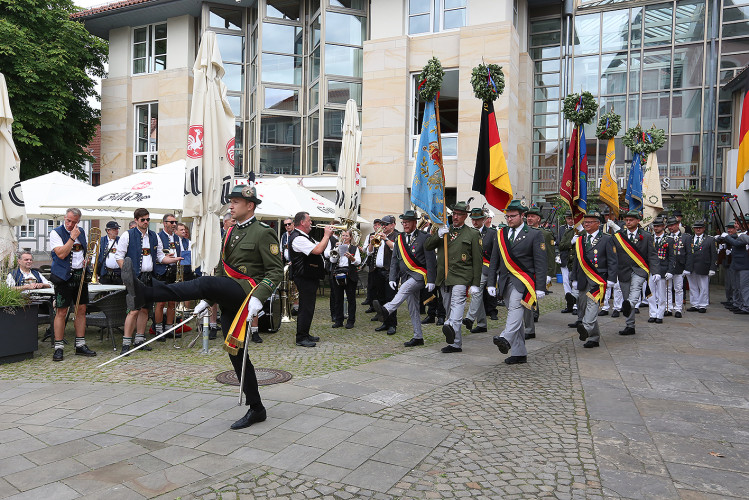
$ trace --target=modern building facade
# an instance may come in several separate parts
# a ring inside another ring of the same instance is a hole
[[[473,196],[481,203],[483,198],[471,190],[477,147],[481,103],[474,97],[470,82],[471,69],[482,62],[502,65],[506,83],[505,93],[495,102],[498,125],[516,196],[539,202],[557,191],[569,128],[561,115],[562,101],[567,92],[586,90],[596,95],[602,113],[612,108],[622,115],[624,127],[653,124],[666,130],[667,144],[658,154],[664,188],[673,192],[690,187],[711,191],[724,191],[726,150],[736,147],[738,99],[720,86],[749,63],[749,1],[733,0],[635,1],[477,0],[190,0],[126,0],[77,14],[89,31],[110,41],[109,77],[102,82],[102,125],[101,182],[185,157],[193,63],[202,32],[215,30],[224,62],[229,99],[236,116],[235,174],[288,175],[326,196],[334,191],[345,102],[352,97],[359,105],[362,128],[362,217],[369,218],[408,209],[414,152],[421,121],[416,77],[431,56],[439,57],[446,72],[440,98],[441,121],[448,203]],[[595,121],[586,130],[592,189],[600,182],[606,147],[595,139]],[[617,160],[622,181],[630,155],[617,138]]]

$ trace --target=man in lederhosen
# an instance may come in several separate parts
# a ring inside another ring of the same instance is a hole
[[[532,309],[537,300],[545,296],[547,269],[547,253],[543,235],[539,230],[531,228],[523,222],[523,215],[527,208],[521,200],[513,200],[504,211],[508,226],[497,231],[498,242],[491,259],[489,275],[489,282],[494,283],[498,274],[497,288],[492,287],[488,289],[490,294],[496,294],[498,289],[502,291],[507,309],[506,325],[501,334],[493,337],[493,342],[502,354],[512,351],[512,355],[503,361],[507,364],[521,364],[527,362],[527,350],[525,344],[525,324],[533,321]]]
[[[585,232],[584,236],[575,236],[573,244],[573,250],[577,263],[577,273],[576,280],[580,298],[579,307],[584,309],[582,323],[577,326],[580,341],[586,341],[583,348],[593,348],[599,346],[600,336],[598,321],[600,303],[605,296],[605,289],[614,285],[613,280],[617,273],[618,259],[613,237],[603,232],[600,227],[603,217],[598,211],[592,210],[585,214],[583,220],[583,227]]]
[[[117,263],[115,256],[119,239],[119,231],[120,227],[118,223],[114,221],[109,221],[106,225],[106,235],[101,237],[99,249],[100,249],[95,271],[101,284],[122,285],[120,273],[120,267]]]
[[[685,273],[688,277],[690,307],[686,311],[693,312],[706,313],[706,309],[709,303],[709,278],[715,275],[717,267],[717,252],[715,242],[712,236],[705,234],[705,220],[698,220],[693,224],[692,229],[694,233],[692,244],[688,250]]]
[[[652,221],[654,243],[658,260],[658,265],[652,269],[649,284],[651,291],[651,295],[648,299],[649,305],[649,318],[647,322],[661,324],[663,321],[667,306],[667,292],[666,287],[673,277],[673,273],[675,265],[675,260],[672,245],[673,240],[665,234],[665,221],[662,216],[658,216]]]
[[[381,305],[377,299],[373,300],[373,305],[383,323],[387,320],[389,315],[395,315],[399,306],[407,299],[409,312],[413,328],[413,338],[403,344],[407,347],[411,347],[424,344],[421,324],[420,309],[420,302],[421,290],[425,288],[431,293],[435,288],[436,266],[434,251],[425,250],[424,245],[429,235],[417,229],[418,216],[414,210],[408,210],[398,218],[402,220],[403,231],[396,238],[390,266],[389,285],[401,284],[394,297],[390,302]]]
[[[122,276],[134,308],[140,308],[144,303],[154,301],[181,301],[203,299],[194,310],[197,315],[210,308],[209,301],[218,303],[221,309],[222,330],[228,334],[224,346],[228,353],[238,379],[242,380],[243,347],[248,338],[244,331],[263,308],[263,304],[270,296],[283,278],[283,264],[276,232],[266,224],[257,220],[255,216],[255,209],[261,202],[254,187],[240,185],[235,187],[229,195],[231,215],[237,222],[228,229],[223,241],[217,276],[202,276],[193,280],[170,284],[155,280],[152,287],[147,287],[134,278],[131,259],[125,258],[122,270]],[[231,429],[239,429],[266,420],[266,412],[260,396],[254,366],[247,358],[244,373],[244,383],[242,390],[246,396],[246,403],[250,408],[244,416],[231,425]]]
[[[487,318],[483,300],[484,291],[487,287],[490,261],[493,249],[496,244],[496,230],[490,227],[485,227],[486,216],[482,208],[473,208],[470,216],[473,227],[479,231],[482,256],[482,273],[478,293],[471,295],[471,300],[468,311],[462,323],[473,333],[481,333],[487,331]],[[478,324],[473,328],[474,321]]]
[[[177,223],[176,217],[172,214],[165,214],[162,220],[163,229],[157,233],[162,245],[163,249],[165,255],[179,257],[179,238],[176,233]],[[157,335],[172,328],[174,322],[176,303],[172,301],[167,303],[156,303],[154,307],[154,330]],[[176,279],[176,264],[167,264],[155,263],[154,268],[154,278],[168,284],[174,283]],[[166,324],[164,324],[164,315],[163,311],[166,306]],[[171,336],[179,337],[181,334],[174,332]],[[166,340],[163,336],[160,341]]]

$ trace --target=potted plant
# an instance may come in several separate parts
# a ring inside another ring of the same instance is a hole
[[[38,350],[38,329],[37,325],[38,305],[32,304],[28,297],[20,291],[10,287],[3,281],[0,285],[0,363],[13,362],[33,358],[34,351]]]

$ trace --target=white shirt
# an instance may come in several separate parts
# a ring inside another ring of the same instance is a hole
[[[26,284],[37,283],[35,276],[31,272],[27,273],[20,269],[23,280],[22,284]],[[6,284],[10,287],[18,286],[12,276],[13,273],[9,273],[6,280]],[[41,283],[46,284],[51,284],[40,272]]]
[[[592,242],[596,237],[600,229],[590,234],[586,235],[586,238],[590,238],[586,241],[590,241],[592,245]]]
[[[79,251],[71,251],[72,256],[71,269],[80,269],[83,267],[83,263],[85,256],[85,248],[83,248]],[[51,249],[53,252],[58,247],[64,246],[67,242],[63,242],[59,234],[55,230],[51,231],[49,236]],[[80,243],[82,246],[81,235],[79,235],[75,240],[76,243]]]
[[[324,256],[330,259],[332,263],[338,262],[338,267],[348,267],[349,264],[358,265],[361,263],[361,259],[359,251],[357,247],[353,245],[348,245],[348,252],[355,256],[353,262],[349,261],[348,257],[345,256],[345,254],[340,254],[340,258],[336,259],[331,258],[330,255],[331,249],[329,245],[324,252]]]
[[[664,239],[665,241],[666,236],[665,232],[660,234],[660,236],[654,233],[654,242],[656,246],[656,247],[663,243]]]
[[[116,250],[117,246],[116,245],[112,246],[114,241],[114,240],[107,237],[106,247],[99,250],[108,252],[106,258],[105,267],[109,269],[120,269],[116,261]],[[108,251],[112,247],[115,251],[115,252]]]
[[[627,230],[628,238],[630,241],[631,242],[634,237],[635,239],[635,237],[637,233],[636,231],[634,232],[629,231],[631,230]]]
[[[125,258],[129,244],[129,232],[126,232],[121,235],[117,245],[117,251],[115,255],[115,260],[122,260]],[[141,272],[152,272],[154,268],[152,255],[143,255],[141,263]],[[161,239],[157,235],[157,249],[156,262],[161,263],[165,256]],[[142,248],[150,248],[150,242],[147,232],[142,238]]]
[[[297,252],[302,253],[306,255],[310,255],[312,251],[318,243],[301,230],[294,229],[299,232],[301,236],[294,238],[292,245],[292,249]],[[325,252],[329,252],[330,246],[330,242],[328,241]]]

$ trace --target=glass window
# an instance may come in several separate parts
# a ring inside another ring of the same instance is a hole
[[[670,116],[669,101],[670,96],[669,92],[661,92],[659,93],[646,93],[642,94],[642,98],[641,117],[640,122],[643,128],[649,128],[654,124],[668,133],[669,129],[669,122],[668,117]]]
[[[652,46],[670,44],[671,40],[673,9],[672,3],[670,3],[666,4],[649,5],[645,7],[644,30],[644,34],[645,46]]]
[[[268,115],[264,114],[261,119],[260,130],[260,142],[265,143],[295,145],[301,145],[301,118],[288,116],[284,116]]]
[[[465,26],[466,22],[465,23],[466,11],[464,7],[459,9],[445,10],[444,15],[443,25],[444,29],[456,29]]]
[[[671,161],[669,175],[677,177],[682,176],[692,176],[697,175],[700,155],[699,138],[698,134],[692,135],[672,135],[663,150],[667,149],[670,151]]]
[[[701,86],[703,81],[702,77],[703,73],[703,44],[694,44],[690,45],[674,45],[674,66],[673,87],[676,88]]]
[[[534,116],[533,123],[533,127],[557,127],[559,124],[559,114],[546,114],[542,115],[538,115]]]
[[[561,23],[560,19],[547,19],[549,20],[532,21],[530,29],[531,34],[543,32],[548,31],[557,31],[561,30]]]
[[[262,29],[263,37],[263,52],[276,52],[290,54],[301,54],[303,40],[301,27],[292,26],[270,23],[263,23]]]
[[[560,84],[560,72],[555,73],[535,74],[534,79],[536,86],[543,86],[554,85],[556,86]]]
[[[639,107],[639,94],[631,94],[628,96],[627,121],[626,128],[630,128],[635,126],[640,122]]]
[[[309,87],[309,109],[312,109],[318,106],[319,102],[319,81],[313,85]]]
[[[268,17],[296,21],[300,21],[300,4],[299,0],[267,0],[266,15]]]
[[[535,47],[530,49],[530,54],[532,59],[537,60],[535,59],[555,58],[558,60],[561,54],[561,48],[559,44],[554,46],[542,47]]]
[[[215,6],[211,6],[209,9],[209,26],[224,29],[241,30],[242,28],[242,14],[241,10],[232,9]]]
[[[598,53],[600,37],[599,35],[600,29],[600,14],[596,13],[595,14],[579,15],[575,17],[574,51],[575,55]]]
[[[225,76],[222,79],[226,85],[228,90],[231,91],[241,92],[244,88],[244,65],[238,64],[224,63]]]
[[[260,172],[268,174],[285,175],[300,175],[301,168],[300,154],[301,156],[301,148],[297,146],[265,145],[260,145]]]
[[[533,139],[535,141],[559,140],[559,127],[551,127],[549,128],[534,128]]]
[[[723,54],[739,52],[745,52],[749,50],[749,37],[745,37],[743,38],[736,38],[729,40],[723,40],[721,43],[721,53]]]
[[[216,39],[222,59],[223,61],[240,62],[244,62],[244,37],[242,36],[222,34],[217,34]]]
[[[268,82],[272,82],[296,85],[300,85],[302,76],[301,57],[262,53],[262,80]]]
[[[704,40],[704,24],[705,4],[704,0],[681,0],[676,3],[674,38],[674,44],[699,41]]]
[[[440,129],[443,134],[458,133],[458,112],[459,100],[458,85],[459,71],[455,69],[445,71],[439,98],[440,118]],[[413,98],[415,102],[414,107],[417,111],[416,116],[413,117],[412,126],[412,135],[420,135],[423,116],[423,112],[425,103],[419,99],[415,94]],[[415,75],[413,89],[417,92],[418,82],[416,82],[417,75]]]
[[[326,12],[326,42],[361,46],[366,34],[366,23],[364,17],[357,16],[333,12]]]
[[[350,99],[354,99],[359,107],[361,106],[362,90],[362,83],[343,82],[330,80],[328,82],[328,103],[332,103],[345,104]]]
[[[672,99],[672,107],[671,111],[672,121],[672,133],[691,132],[699,132],[701,127],[701,114],[703,106],[702,101],[702,89],[692,90],[674,91]]]
[[[549,45],[559,45],[561,41],[561,32],[557,31],[555,32],[544,33],[531,35],[530,40],[530,45],[534,47],[544,46]]]
[[[35,219],[28,219],[28,225],[21,225],[20,228],[19,237],[23,238],[30,237],[34,237],[36,232]]]
[[[465,26],[466,14],[465,0],[408,0],[409,27],[409,34],[414,34],[430,32],[438,32],[442,30],[456,29]]]
[[[573,88],[575,92],[586,91],[591,92],[594,96],[598,96],[599,68],[599,56],[574,57],[574,69]]]
[[[730,6],[726,4],[723,10],[723,22],[725,23],[739,21],[744,21],[749,20],[749,6]],[[740,3],[734,1],[733,4]]]
[[[320,24],[321,20],[320,16],[317,16],[310,25],[310,45],[313,49],[320,44],[321,36],[321,26]]]
[[[153,168],[157,166],[158,143],[158,103],[148,103],[135,106],[136,128],[135,135],[136,141],[134,153],[135,161],[135,170],[148,169]]]
[[[642,33],[643,11],[643,7],[640,7],[631,9],[630,20],[631,18],[631,48],[640,48],[642,41]]]
[[[340,158],[341,148],[341,142],[335,141],[324,141],[323,152],[323,172],[327,173],[332,172],[337,172],[338,168],[338,163]]]
[[[600,104],[600,115],[607,113],[613,110],[614,111],[623,117],[626,112],[626,96],[622,95],[623,96],[609,96],[601,97],[599,104]],[[622,136],[626,130],[624,126],[620,130],[619,135]]]
[[[601,94],[617,94],[626,92],[627,76],[627,65],[626,54],[622,55],[618,54],[603,54],[601,66],[602,70],[601,81]]]
[[[611,11],[603,13],[601,45],[601,50],[605,52],[609,51],[626,50],[628,46],[629,34],[629,12],[626,10]]]
[[[267,109],[287,111],[297,111],[299,102],[299,90],[268,87],[265,87],[264,102],[264,108]]]
[[[321,69],[320,51],[321,51],[319,46],[310,54],[310,81],[314,81],[315,79],[319,78]]]
[[[671,67],[672,61],[670,49],[646,50],[643,56],[642,83],[642,91],[659,90],[663,90],[671,88]]]
[[[354,9],[359,10],[365,10],[365,5],[366,5],[364,0],[330,0],[330,7],[338,7]]]
[[[165,22],[160,24],[150,25],[143,27],[134,28],[133,33],[133,42],[132,51],[133,57],[132,70],[133,74],[150,73],[166,69],[167,31],[167,26]]]
[[[361,48],[342,46],[338,45],[326,44],[325,51],[325,73],[329,75],[333,74],[336,75],[362,78],[362,69],[363,57]]]
[[[307,173],[317,173],[318,171],[319,165],[318,150],[319,152],[318,143],[313,143],[308,148],[308,158]]]
[[[345,112],[344,110],[330,109],[326,109],[324,116],[324,139],[342,139],[342,131]]]
[[[535,100],[558,99],[560,98],[560,91],[559,87],[540,87],[534,89],[534,96]]]
[[[426,33],[430,31],[430,14],[426,14],[422,15],[414,16],[409,16],[409,34],[413,34]]]
[[[534,68],[536,73],[559,72],[561,67],[560,60],[558,59],[550,59],[552,60],[534,61]]]
[[[319,137],[319,113],[320,112],[316,111],[310,114],[308,121],[308,125],[307,132],[308,142],[313,143],[317,141]]]
[[[538,101],[534,102],[534,113],[559,113],[560,109],[560,101],[556,100],[551,101]]]
[[[241,117],[241,96],[236,96],[228,95],[227,100],[233,112],[236,117]]]

